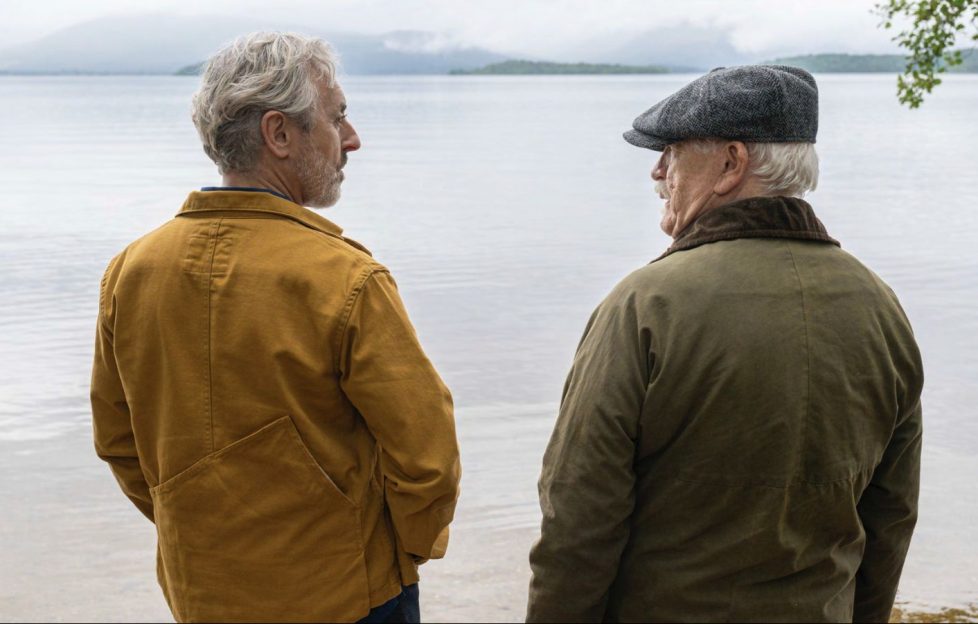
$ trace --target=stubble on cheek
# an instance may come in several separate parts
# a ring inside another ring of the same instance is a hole
[[[322,154],[311,150],[301,162],[299,176],[304,189],[307,206],[315,208],[326,208],[336,204],[340,196],[340,185],[343,179],[343,172],[337,168],[333,168]]]

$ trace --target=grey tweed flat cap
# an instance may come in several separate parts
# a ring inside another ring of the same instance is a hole
[[[653,106],[635,119],[633,129],[624,133],[625,140],[636,146],[661,151],[669,144],[693,138],[718,138],[751,142],[815,142],[818,123],[818,94],[816,82],[811,74],[800,68],[777,65],[752,65],[714,69]]]

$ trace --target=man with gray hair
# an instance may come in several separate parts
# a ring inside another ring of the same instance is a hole
[[[624,138],[632,144],[662,153],[651,174],[665,205],[661,228],[675,240],[659,258],[625,278],[597,308],[586,328],[566,384],[555,430],[545,455],[540,483],[542,535],[530,554],[532,573],[527,620],[536,622],[637,621],[888,621],[916,517],[920,467],[922,366],[910,325],[891,289],[834,241],[801,196],[817,184],[817,87],[811,74],[785,65],[719,68],[685,86],[638,117]]]
[[[223,173],[223,185],[192,192],[175,218],[135,242],[111,261],[102,282],[91,393],[96,448],[136,507],[157,525],[157,577],[177,621],[419,621],[418,564],[444,555],[457,497],[460,472],[451,396],[421,348],[389,272],[335,224],[302,206],[327,207],[338,201],[347,155],[361,146],[346,113],[345,95],[336,80],[336,60],[326,42],[293,34],[257,33],[237,40],[210,59],[193,102],[193,118],[207,154]]]

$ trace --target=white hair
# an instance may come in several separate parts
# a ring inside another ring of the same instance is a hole
[[[784,143],[747,143],[750,172],[762,182],[768,194],[796,197],[803,197],[807,192],[816,190],[819,174],[819,162],[814,144],[806,142],[786,142]]]
[[[329,87],[335,86],[338,60],[332,48],[323,40],[294,33],[260,32],[240,37],[216,53],[208,62],[198,92],[193,96],[192,118],[202,141],[205,153],[216,163],[221,174],[229,171],[246,172],[256,166],[262,141],[259,124],[264,113],[270,110],[279,111],[297,122],[305,132],[311,129],[320,96],[316,82],[324,79]]]
[[[748,152],[749,172],[760,181],[766,194],[796,197],[802,197],[808,192],[816,189],[819,175],[819,160],[813,143],[804,142],[745,142]],[[682,142],[702,152],[711,151],[727,141],[723,139],[694,139]]]

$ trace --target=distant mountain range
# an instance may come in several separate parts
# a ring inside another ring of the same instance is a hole
[[[331,43],[340,54],[343,71],[352,74],[443,74],[454,68],[474,68],[504,60],[506,56],[478,48],[455,45],[434,33],[414,31],[398,31],[375,36],[331,31],[326,25],[306,24],[272,23],[220,16],[210,18],[157,15],[141,15],[98,19],[64,29],[36,41],[0,51],[0,73],[15,74],[173,74],[184,68],[198,64],[226,43],[243,33],[264,30],[291,30],[322,37]]]
[[[350,74],[444,74],[453,69],[473,69],[523,56],[462,45],[441,34],[416,31],[402,31],[376,35],[355,34],[334,30],[331,24],[290,22],[288,17],[275,21],[219,15],[191,18],[158,13],[103,18],[71,26],[32,42],[0,50],[0,73],[15,74],[172,74],[179,71],[190,72],[221,46],[243,33],[261,30],[291,30],[319,36],[331,42],[340,53],[343,69]],[[602,35],[555,47],[550,59],[529,59],[535,61],[551,60],[561,62],[580,60],[582,49],[587,51],[588,62],[597,64],[662,65],[674,71],[696,71],[720,64],[737,64],[751,61],[732,46],[729,31],[681,24],[624,36]]]
[[[512,60],[492,64],[476,69],[456,69],[449,72],[454,75],[503,75],[526,74],[642,74],[683,73],[700,70],[659,66],[642,66],[614,64],[568,63],[540,62],[521,60]],[[901,55],[813,54],[809,55],[779,58],[762,62],[765,64],[774,64],[800,67],[814,73],[902,73],[907,59]],[[978,51],[966,51],[961,65],[950,67],[947,71],[961,73],[978,72]]]
[[[735,49],[727,30],[682,24],[626,36],[606,36],[580,41],[563,49],[555,48],[552,59],[513,59],[513,55],[460,44],[441,34],[418,31],[397,31],[375,36],[332,31],[327,24],[275,22],[225,16],[195,17],[152,14],[97,19],[67,28],[30,43],[0,50],[0,74],[198,74],[204,59],[241,33],[263,30],[292,30],[325,38],[338,50],[343,70],[349,74],[445,74],[450,73],[507,74],[699,73],[713,67],[758,62]],[[817,54],[779,58],[767,62],[796,65],[814,72],[902,72],[906,60],[900,55]],[[978,72],[978,53],[966,55],[964,66],[949,68],[953,71]],[[587,51],[588,62],[565,62],[580,59],[582,49]]]
[[[780,58],[763,62],[767,64],[778,64],[799,67],[814,73],[903,73],[907,60],[903,55],[863,55],[841,54],[815,54]],[[948,72],[969,73],[978,72],[978,53],[974,50],[964,51],[962,65],[948,67]]]
[[[527,75],[556,74],[565,75],[598,74],[658,74],[669,73],[669,69],[662,66],[636,66],[617,64],[569,63],[542,62],[523,60],[510,60],[492,64],[476,69],[455,69],[448,73],[455,75]]]

